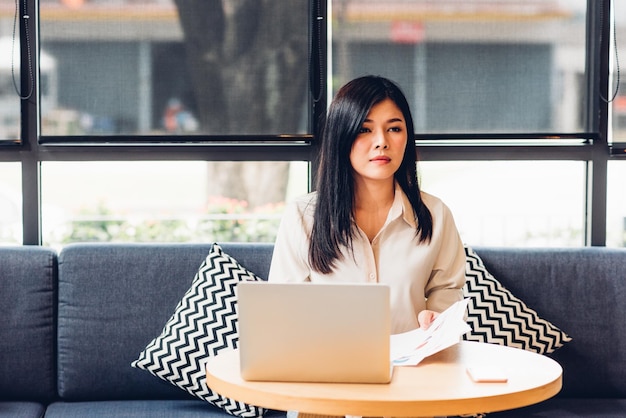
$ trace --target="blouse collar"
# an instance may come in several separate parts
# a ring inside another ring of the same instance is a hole
[[[417,225],[413,208],[405,193],[402,190],[396,181],[395,186],[395,194],[393,203],[389,213],[388,220],[390,221],[399,217],[402,216],[403,220],[409,225],[415,229]]]

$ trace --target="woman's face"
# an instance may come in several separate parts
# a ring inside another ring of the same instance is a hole
[[[350,160],[353,171],[357,180],[374,181],[392,180],[395,173],[400,166],[403,158],[408,136],[406,122],[400,109],[391,99],[385,99],[372,107],[361,127],[360,131],[351,147]]]

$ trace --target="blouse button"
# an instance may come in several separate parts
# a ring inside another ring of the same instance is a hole
[[[371,282],[375,281],[376,276],[375,273],[370,273],[369,276],[370,281],[373,281]]]

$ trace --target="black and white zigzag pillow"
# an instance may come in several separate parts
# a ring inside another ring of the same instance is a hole
[[[561,347],[567,342],[571,341],[570,337],[551,323],[539,317],[538,313],[530,308],[522,301],[516,297],[488,272],[479,256],[470,247],[466,246],[466,283],[463,290],[464,296],[469,298],[467,323],[472,327],[472,331],[464,335],[464,340],[498,344],[523,349],[541,354],[549,354]]]
[[[150,342],[132,366],[146,371],[222,409],[232,415],[244,417],[262,417],[265,409],[223,397],[209,389],[206,383],[204,365],[208,357],[215,355],[225,348],[237,348],[238,335],[235,287],[242,280],[257,281],[261,279],[243,267],[225,252],[215,243],[210,252],[200,267],[189,289],[177,306],[174,313],[165,325],[160,335]]]

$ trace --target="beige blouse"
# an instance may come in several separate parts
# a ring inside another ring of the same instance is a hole
[[[462,288],[465,282],[465,252],[449,208],[440,199],[423,192],[422,199],[429,209],[433,219],[433,232],[431,241],[419,243],[415,235],[416,221],[410,203],[400,188],[396,187],[395,198],[384,225],[371,243],[363,231],[358,229],[353,241],[353,254],[346,248],[341,249],[342,259],[338,260],[332,273],[324,274],[312,270],[308,258],[309,239],[312,228],[313,214],[318,193],[314,192],[297,199],[287,206],[278,232],[268,279],[275,282],[375,282],[389,284],[391,291],[391,301],[392,333],[400,333],[420,327],[417,318],[419,312],[425,309],[440,312],[462,298]]]

